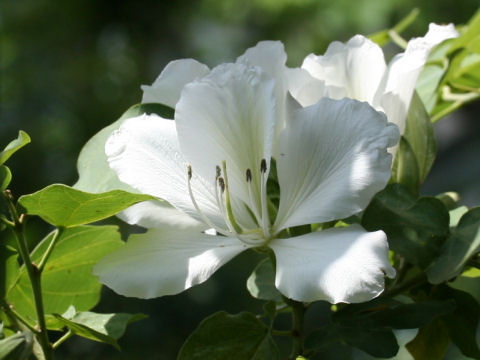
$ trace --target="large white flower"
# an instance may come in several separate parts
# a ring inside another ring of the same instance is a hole
[[[272,49],[278,49],[278,43],[263,43],[235,63],[221,65],[209,71],[199,66],[201,74],[191,77],[196,70],[190,71],[189,83],[174,76],[163,84],[182,89],[180,99],[172,98],[170,104],[175,106],[175,121],[167,120],[155,115],[146,115],[126,120],[108,139],[106,149],[109,164],[121,181],[143,193],[150,194],[164,200],[197,221],[195,226],[155,226],[155,220],[149,222],[151,229],[145,234],[132,236],[126,246],[102,259],[94,270],[102,282],[121,294],[147,298],[177,293],[206,280],[221,266],[243,250],[254,247],[270,247],[276,256],[276,286],[287,297],[301,301],[327,300],[334,303],[367,301],[384,290],[384,276],[394,276],[395,271],[388,262],[388,248],[385,234],[381,231],[370,233],[356,225],[287,238],[285,229],[300,225],[325,222],[350,216],[364,209],[374,194],[385,186],[390,176],[391,155],[386,150],[397,142],[399,135],[397,127],[387,122],[385,116],[364,103],[349,99],[337,100],[325,99],[305,108],[291,104],[286,93],[297,85],[284,65],[265,71],[256,65],[267,58],[255,56],[272,54]],[[273,157],[276,161],[280,191],[280,202],[277,215],[272,219],[266,186]],[[202,230],[215,228],[217,235],[209,235]],[[186,65],[185,60],[172,66]]]
[[[377,109],[385,112],[389,121],[397,125],[402,133],[404,133],[407,114],[418,77],[427,60],[429,53],[434,46],[447,39],[459,36],[453,24],[442,26],[431,23],[427,34],[423,37],[411,39],[408,43],[405,52],[396,55],[387,66],[382,49],[366,37],[359,35],[352,37],[346,44],[339,42],[334,42],[330,44],[325,54],[321,56],[310,54],[304,60],[302,68],[307,70],[313,77],[322,81],[326,86],[315,91],[309,86],[305,86],[303,90],[298,91],[295,97],[304,106],[313,104],[322,97],[328,97],[338,99],[345,97],[367,102]]]

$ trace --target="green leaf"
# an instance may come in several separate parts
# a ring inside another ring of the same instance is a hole
[[[436,320],[421,328],[414,340],[407,344],[407,350],[411,353],[415,360],[422,360],[426,359],[437,360],[442,360],[447,350],[450,340],[446,326],[439,320]]]
[[[77,189],[93,193],[100,193],[112,190],[123,190],[131,192],[136,192],[133,188],[119,181],[114,171],[109,167],[105,153],[105,144],[108,138],[113,131],[118,129],[124,120],[144,114],[156,114],[167,119],[173,119],[174,110],[166,106],[159,104],[137,104],[128,109],[118,120],[100,131],[89,140],[82,149],[78,159],[77,166],[79,174],[79,179],[74,186]]]
[[[89,312],[78,312],[70,319],[58,314],[53,314],[57,321],[63,325],[68,327],[74,334],[91,340],[109,344],[120,350],[117,341],[125,332],[127,325],[145,318],[147,317],[143,314],[134,314],[136,315],[122,313],[104,314]]]
[[[0,242],[0,300],[5,298],[7,292],[14,284],[19,273],[18,253],[12,248]]]
[[[95,194],[88,193],[60,184],[54,184],[32,194],[21,196],[18,203],[27,210],[27,214],[38,215],[44,220],[58,227],[72,227],[101,220],[114,215],[134,204],[139,202],[153,199],[150,195],[134,194],[119,190],[110,191],[105,193]]]
[[[24,332],[19,332],[11,336],[4,339],[0,340],[0,360],[25,360],[29,358],[32,352],[33,340],[33,334],[29,331],[22,331]]]
[[[91,274],[91,270],[101,257],[123,245],[118,230],[116,226],[83,226],[65,230],[59,237],[55,247],[51,254],[42,274],[42,285],[45,313],[63,313],[72,305],[80,311],[89,310],[99,301],[101,286],[96,277]],[[33,297],[26,269],[22,266],[15,284],[7,294],[7,298],[15,307],[18,312],[32,319],[37,318],[33,301]],[[32,261],[38,263],[51,241],[53,234],[52,232],[39,244],[32,254]]]
[[[282,301],[282,297],[280,293],[275,286],[275,273],[271,262],[269,258],[265,258],[258,264],[249,277],[247,281],[247,288],[251,295],[255,298],[265,300],[272,300],[278,302]]]
[[[31,139],[27,133],[21,130],[20,129],[17,139],[16,139],[12,141],[6,146],[4,150],[0,152],[0,165],[3,165],[14,153],[27,144],[30,143]]]
[[[386,232],[390,248],[404,257],[410,262],[424,269],[440,254],[440,250],[449,233],[449,215],[443,203],[438,199],[430,197],[424,197],[416,200],[407,189],[398,184],[391,184],[376,195],[365,211],[362,220],[362,225],[369,231],[382,230]]]
[[[395,183],[399,183],[406,187],[413,195],[418,195],[420,183],[420,178],[417,160],[412,148],[406,139],[403,136],[400,140],[399,146],[396,154],[394,163],[392,167],[392,178]]]
[[[480,305],[471,295],[465,292],[453,289],[444,285],[441,290],[443,291],[442,297],[453,299],[457,305],[455,311],[441,318],[447,328],[450,337],[452,341],[461,351],[466,356],[476,359],[480,359],[480,349],[477,342],[476,337],[477,328],[479,323],[480,315]]]
[[[406,122],[406,128],[403,136],[407,141],[417,161],[419,180],[422,184],[429,172],[433,164],[437,151],[437,147],[436,140],[432,123],[422,101],[416,92],[415,92],[412,98]]]
[[[221,360],[225,359],[234,360],[262,360],[267,359],[272,360],[279,359],[279,353],[276,345],[270,336],[268,328],[253,314],[245,312],[235,315],[231,315],[224,312],[218,312],[204,319],[183,345],[178,356],[178,360],[202,360],[206,359],[213,360]]]
[[[457,227],[452,232],[443,246],[440,255],[429,267],[427,271],[428,278],[431,283],[436,284],[449,280],[459,275],[462,271],[467,261],[473,256],[480,251],[480,208],[474,208],[463,215],[460,220]]]
[[[12,175],[10,170],[8,167],[4,165],[0,165],[0,191],[4,191],[7,188],[11,181],[12,177]]]
[[[459,37],[455,39],[450,48],[449,52],[450,54],[454,52],[459,49],[468,47],[471,42],[474,41],[480,32],[480,11],[477,11],[472,17],[467,25],[461,29]]]

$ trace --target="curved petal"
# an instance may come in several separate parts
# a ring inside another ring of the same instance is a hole
[[[364,209],[375,193],[384,188],[390,177],[391,155],[387,152],[387,148],[394,145],[399,139],[398,130],[396,126],[387,122],[384,114],[376,111],[368,104],[349,99],[335,100],[324,98],[315,105],[295,111],[290,124],[280,135],[278,142],[279,154],[277,161],[277,168],[280,187],[280,204],[275,226],[276,231],[296,225],[324,222],[347,217]]]
[[[178,229],[196,229],[200,231],[207,229],[207,226],[173,207],[165,201],[157,200],[159,201],[152,200],[135,204],[117,215],[122,220],[128,223],[128,224],[141,226],[147,228],[161,228],[165,226],[174,226]]]
[[[248,247],[237,239],[203,234],[198,232],[168,228],[166,229],[152,229],[144,234],[133,235],[124,246],[103,258],[93,269],[94,275],[98,276],[100,281],[121,295],[143,298],[152,298],[167,295],[173,295],[205,281],[224,264]]]
[[[146,85],[142,85],[141,88],[143,91],[142,103],[160,103],[174,108],[180,97],[180,94],[184,86],[188,83],[198,78],[205,76],[209,72],[209,68],[205,65],[193,59],[179,59],[181,60],[170,61],[151,86]]]
[[[381,231],[373,232],[367,232],[358,225],[353,225],[347,228],[335,228],[291,238],[273,240],[270,245],[276,255],[276,287],[286,296],[294,300],[309,302],[319,300],[324,300],[334,303],[344,302],[349,303],[364,302],[376,297],[384,291],[384,276],[395,277],[395,270],[388,261],[388,246],[385,233]]]
[[[381,105],[385,111],[390,122],[394,123],[400,128],[400,132],[403,134],[405,126],[405,121],[417,79],[425,63],[432,48],[444,40],[458,36],[458,33],[453,25],[440,26],[433,23],[429,25],[429,30],[425,36],[420,38],[415,38],[409,41],[405,52],[396,55],[390,63],[375,97],[374,106]],[[396,101],[391,101],[393,97]]]
[[[330,96],[339,99],[345,96],[362,101],[366,101],[372,104],[376,92],[386,68],[383,52],[379,46],[370,40],[361,35],[356,35],[345,44],[338,42],[331,43],[323,56],[308,55],[302,64],[302,68],[307,70],[313,77],[324,81],[327,86],[346,89],[344,93],[336,91],[330,94]]]
[[[215,167],[226,161],[228,176],[231,192],[245,202],[249,200],[247,182],[245,178],[247,169],[251,169],[254,199],[260,199],[260,166],[262,159],[266,159],[268,169],[272,151],[275,114],[274,81],[257,67],[249,67],[242,64],[224,64],[217,67],[207,76],[186,86],[176,107],[175,118],[180,146],[185,157],[191,164],[194,172],[200,173],[204,179],[215,179]],[[260,209],[258,201],[256,205]]]
[[[135,118],[127,119],[118,130],[113,133],[107,141],[105,149],[110,167],[116,172],[120,180],[143,193],[152,195],[164,200],[194,218],[200,220],[197,212],[192,203],[187,186],[187,170],[186,163],[180,151],[174,121],[164,119],[156,115],[143,115]],[[202,211],[216,224],[225,224],[216,203],[214,188],[210,186],[201,178],[194,176],[192,183],[194,196]]]

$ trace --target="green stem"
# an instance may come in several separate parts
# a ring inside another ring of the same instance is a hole
[[[3,310],[10,320],[16,323],[18,321],[21,323],[33,333],[37,335],[39,334],[39,331],[32,326],[26,319],[17,312],[15,311],[13,307],[5,302],[2,305],[1,309]]]
[[[54,233],[52,239],[39,264],[38,265],[38,270],[41,274],[42,273],[48,259],[55,246],[58,239],[62,233],[64,229],[62,228],[57,228]]]
[[[70,338],[73,334],[71,330],[69,329],[65,334],[54,343],[52,347],[54,350],[58,348],[61,344]]]
[[[385,291],[384,296],[394,296],[399,294],[415,286],[422,284],[426,281],[426,278],[424,273],[420,273],[420,274],[396,286]]]
[[[33,264],[31,259],[24,233],[24,226],[25,218],[24,214],[18,215],[17,211],[13,202],[13,198],[10,192],[6,191],[4,193],[14,224],[13,230],[20,254],[24,263],[32,288],[37,316],[39,330],[37,331],[38,339],[44,353],[45,360],[53,360],[53,355],[52,348],[50,343],[48,337],[43,304],[41,285],[41,273],[38,268],[38,267]]]
[[[293,343],[290,358],[294,360],[300,355],[304,354],[304,317],[306,308],[303,303],[288,299],[289,303],[292,308],[292,331]]]

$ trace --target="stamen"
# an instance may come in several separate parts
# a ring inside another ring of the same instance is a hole
[[[229,232],[225,230],[218,227],[214,225],[200,209],[194,197],[191,185],[192,173],[192,169],[191,165],[187,164],[187,168],[188,180],[187,182],[189,194],[193,204],[197,212],[201,218],[206,224],[212,228],[214,228],[217,232],[224,233]]]
[[[258,212],[257,205],[254,201],[252,186],[252,177],[251,170],[247,168],[246,172],[246,176],[248,192],[250,204],[250,210],[252,210],[254,216],[255,216],[257,224],[261,224],[261,219]]]
[[[225,192],[225,201],[228,218],[232,226],[237,234],[241,234],[243,231],[242,229],[236,221],[232,209],[230,196],[228,179],[226,165],[226,161],[222,161],[222,168],[224,176]]]
[[[230,233],[234,233],[233,228],[230,223],[227,215],[222,196],[225,190],[225,186],[224,181],[222,177],[217,177],[215,185],[215,193],[217,204],[219,208],[223,218],[224,218]],[[219,187],[221,191],[220,195],[219,193]]]
[[[217,165],[216,168],[216,179],[218,179],[221,175],[221,170],[220,166]]]
[[[267,169],[266,159],[262,159],[260,168],[261,172],[261,201],[262,219],[262,223],[263,227],[264,235],[267,239],[270,235],[270,231],[269,229],[270,225],[270,221],[268,212],[267,201],[266,180],[265,176]]]

